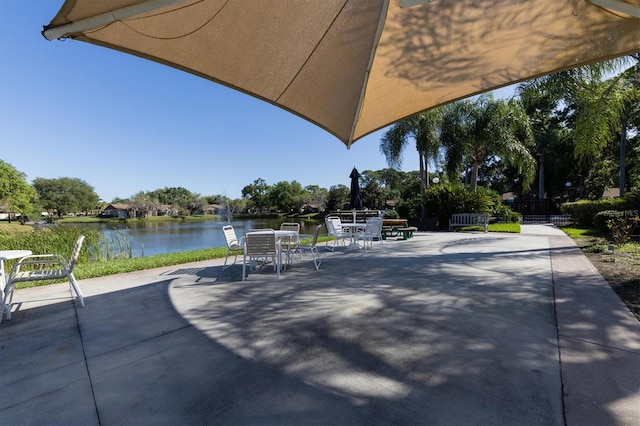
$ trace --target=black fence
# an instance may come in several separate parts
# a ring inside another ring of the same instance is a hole
[[[523,199],[519,200],[505,202],[505,204],[511,207],[511,209],[523,215],[543,215],[547,216],[552,215],[561,215],[562,213],[560,208],[561,202],[557,200],[537,199]]]
[[[529,200],[516,200],[504,203],[507,205],[513,210],[521,214],[523,219],[522,222],[526,224],[545,223],[552,223],[556,225],[568,225],[570,222],[568,217],[562,214],[560,206],[562,202],[557,200],[537,199],[531,199]]]
[[[569,217],[564,215],[523,215],[522,224],[546,224],[550,223],[561,226],[567,225],[571,224],[570,223]]]

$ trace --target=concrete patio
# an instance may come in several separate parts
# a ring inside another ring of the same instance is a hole
[[[523,224],[523,234],[447,232],[418,233],[408,241],[385,240],[385,251],[321,250],[322,264],[317,272],[310,258],[298,260],[277,280],[272,270],[253,273],[242,283],[240,264],[222,272],[222,259],[80,281],[87,305],[83,309],[73,303],[67,283],[15,291],[13,318],[0,324],[0,424],[129,425],[151,424],[342,425],[640,425],[640,325],[568,236],[551,226]]]

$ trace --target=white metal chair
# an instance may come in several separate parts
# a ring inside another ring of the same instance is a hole
[[[84,297],[73,274],[73,270],[79,256],[85,236],[81,234],[77,240],[71,256],[68,261],[61,254],[49,254],[31,255],[23,257],[14,265],[9,274],[2,306],[0,309],[0,323],[6,307],[6,318],[11,320],[11,304],[16,284],[22,282],[28,282],[54,280],[65,278],[69,280],[70,288],[74,291],[81,306],[85,307]]]
[[[243,242],[244,236],[238,239],[234,229],[232,225],[223,226],[223,231],[227,245],[227,249],[224,263],[223,267],[223,271],[228,268],[232,266],[236,263],[238,252],[243,251]],[[227,266],[227,262],[229,255],[234,251],[234,259],[233,263]]]
[[[246,280],[247,272],[246,274],[247,264],[253,271],[259,266],[263,266],[272,261],[277,274],[277,278],[280,279],[281,261],[281,255],[275,231],[271,230],[263,230],[248,232],[245,234],[244,241],[243,266],[242,281]]]
[[[317,242],[319,234],[322,224],[318,224],[316,228],[310,243],[301,243],[299,246],[301,255],[304,254],[310,254],[314,263],[316,270],[318,270],[321,263],[319,252],[317,246]]]
[[[358,231],[358,239],[362,240],[364,245],[365,252],[367,251],[367,247],[373,248],[373,242],[377,241],[384,252],[384,248],[382,234],[383,219],[378,217],[367,218],[365,227]]]
[[[324,246],[329,250],[333,252],[335,248],[339,241],[341,241],[343,246],[346,246],[345,241],[351,237],[350,232],[345,231],[341,225],[341,221],[339,217],[329,216],[325,218],[325,223],[327,228],[328,236],[333,238],[333,246],[329,248],[329,239]]]
[[[285,222],[280,225],[280,230],[287,230],[294,231],[298,234],[294,237],[290,237],[282,240],[281,243],[281,250],[286,251],[287,259],[287,264],[291,264],[293,260],[293,256],[296,251],[300,252],[300,240],[299,236],[300,230],[300,224],[295,222]],[[302,258],[301,252],[300,257]]]

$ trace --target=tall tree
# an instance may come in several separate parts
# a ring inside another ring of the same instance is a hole
[[[242,196],[250,202],[251,206],[255,208],[259,212],[266,208],[268,204],[268,198],[270,190],[270,186],[266,183],[264,179],[258,177],[252,184],[245,186],[242,190]]]
[[[440,107],[423,112],[396,122],[388,131],[383,134],[380,144],[380,151],[386,156],[387,166],[398,169],[402,163],[402,153],[410,141],[414,141],[419,158],[420,186],[421,197],[423,200],[428,182],[428,164],[430,159],[437,159],[440,143],[440,131],[444,108]],[[426,212],[423,204],[422,214],[423,218]]]
[[[152,210],[157,209],[160,203],[159,201],[148,193],[147,193],[141,191],[131,197],[129,203],[133,217],[146,217],[150,214]]]
[[[278,211],[290,212],[294,210],[299,211],[303,203],[303,189],[300,183],[296,181],[289,182],[285,181],[280,181],[271,187],[269,194],[270,205],[275,206]]]
[[[328,190],[317,185],[309,185],[304,188],[303,197],[303,204],[312,205],[316,207],[320,210],[324,209],[326,206],[328,198]]]
[[[33,187],[26,182],[26,174],[17,170],[10,164],[0,159],[0,204],[5,208],[8,213],[8,219],[11,223],[13,213],[20,213],[24,216],[34,213],[35,204],[37,200],[37,194]]]
[[[350,188],[343,184],[339,184],[330,187],[329,189],[327,205],[327,209],[332,210],[336,210],[344,208],[345,205],[349,203],[350,192]]]
[[[627,185],[626,172],[626,162],[628,157],[626,147],[630,135],[638,131],[633,124],[640,113],[640,52],[632,55],[577,68],[541,78],[540,83],[550,91],[554,91],[562,97],[562,103],[569,118],[568,123],[573,127],[574,149],[575,158],[580,162],[611,164],[612,158],[603,158],[602,153],[608,145],[615,142],[619,149],[618,159],[620,196],[623,196]],[[601,171],[602,167],[595,169],[591,167],[592,171]]]
[[[83,180],[78,178],[63,177],[54,179],[37,178],[33,180],[33,185],[38,194],[43,206],[48,209],[56,209],[59,217],[65,214],[76,212],[87,212],[92,211],[100,199],[95,192],[93,187]]]
[[[366,170],[361,173],[361,191],[363,206],[367,208],[376,209],[380,209],[384,208],[385,196],[384,185],[377,175],[377,173],[369,170]]]
[[[575,181],[575,175],[571,166],[573,162],[573,140],[568,128],[563,123],[563,115],[558,113],[557,108],[561,98],[558,94],[548,90],[537,78],[518,85],[517,94],[531,122],[535,142],[531,153],[536,156],[538,161],[538,198],[542,199],[563,192],[567,181]]]
[[[448,174],[451,181],[456,181],[454,176],[466,163],[471,166],[470,187],[475,190],[478,180],[478,172],[482,164],[496,158],[515,168],[522,181],[523,188],[528,188],[533,181],[535,174],[535,161],[527,147],[533,143],[533,134],[529,120],[519,101],[515,99],[497,100],[490,94],[481,96],[474,100],[465,100],[448,105],[443,120],[441,135],[442,144],[445,148]]]

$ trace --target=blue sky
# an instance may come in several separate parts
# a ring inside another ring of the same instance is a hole
[[[297,181],[304,186],[316,184],[326,188],[339,184],[349,185],[349,174],[354,165],[360,170],[378,170],[388,167],[378,148],[384,129],[357,141],[349,150],[334,136],[294,115],[257,99],[163,65],[104,48],[76,41],[47,41],[41,34],[42,26],[48,24],[59,9],[63,1],[21,0],[1,0],[0,5],[0,158],[25,174],[29,183],[37,177],[48,178],[69,177],[82,179],[92,186],[101,199],[108,202],[115,197],[126,198],[138,192],[167,187],[181,187],[202,195],[222,194],[232,198],[239,198],[243,187],[260,178],[272,185],[280,181]],[[404,154],[402,171],[418,170],[417,154],[410,146]],[[507,96],[514,90],[506,87],[495,94]]]

